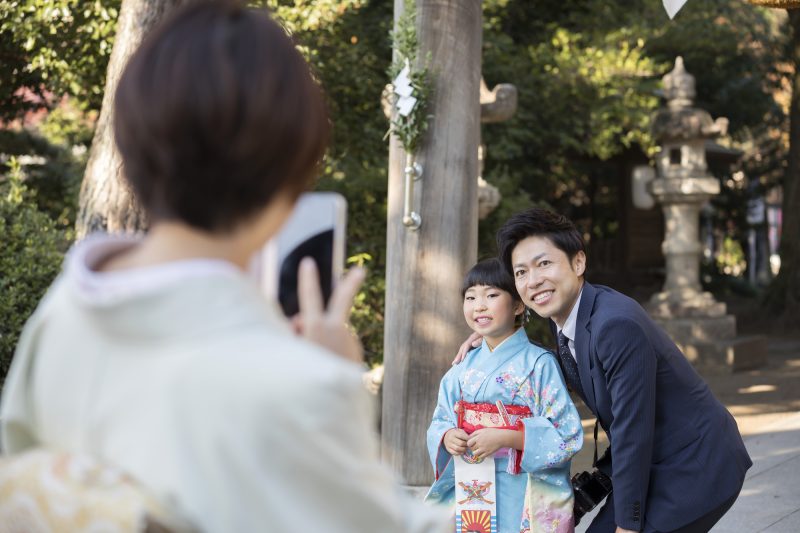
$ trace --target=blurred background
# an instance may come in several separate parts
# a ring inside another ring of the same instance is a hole
[[[510,82],[518,88],[518,112],[508,121],[482,126],[484,187],[493,199],[491,209],[480,222],[479,257],[494,254],[494,231],[509,214],[534,203],[551,206],[576,221],[587,239],[591,282],[608,284],[645,302],[664,282],[664,225],[660,207],[636,207],[632,192],[635,170],[650,161],[656,150],[650,128],[652,114],[664,104],[660,81],[681,54],[688,71],[696,77],[696,107],[729,119],[728,133],[707,148],[709,171],[720,181],[721,191],[701,210],[702,284],[737,317],[740,331],[786,334],[798,330],[800,295],[787,273],[799,271],[797,254],[781,253],[781,239],[798,240],[798,227],[783,224],[798,177],[786,171],[791,151],[800,149],[790,138],[792,88],[795,83],[798,46],[787,11],[761,8],[742,0],[691,0],[672,22],[667,19],[660,1],[574,0],[484,0],[483,5],[483,75],[488,86]],[[22,325],[54,276],[86,213],[80,185],[95,175],[87,170],[92,144],[107,141],[111,132],[99,118],[112,48],[132,35],[116,31],[123,6],[152,12],[156,19],[174,3],[139,0],[22,0],[0,3],[0,381],[5,374]],[[349,263],[367,265],[371,274],[356,303],[354,319],[372,366],[382,363],[385,271],[388,122],[380,106],[391,58],[392,0],[269,1],[252,3],[271,7],[315,69],[328,95],[334,126],[333,141],[317,188],[342,192],[349,201],[348,241]],[[543,324],[536,321],[529,332],[534,339],[546,336]],[[130,202],[116,208],[119,217],[136,207]]]

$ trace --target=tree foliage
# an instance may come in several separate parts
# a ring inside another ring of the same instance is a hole
[[[603,0],[544,0],[533,5],[520,0],[496,0],[484,3],[484,75],[490,84],[498,82],[514,82],[520,90],[519,111],[511,122],[486,126],[483,133],[489,149],[486,171],[489,180],[498,175],[504,197],[521,194],[533,200],[546,202],[573,218],[585,222],[588,235],[613,238],[615,226],[603,226],[598,209],[604,189],[616,180],[617,168],[603,164],[633,148],[652,155],[654,147],[649,132],[649,117],[660,103],[658,91],[661,76],[671,69],[676,56],[683,55],[688,69],[696,78],[698,91],[697,104],[717,116],[729,117],[732,142],[746,151],[749,170],[757,177],[780,166],[781,153],[776,132],[784,126],[784,115],[774,96],[782,81],[780,66],[783,39],[775,12],[724,0],[696,0],[687,4],[674,21],[667,20],[660,2],[649,1],[626,3]],[[488,235],[482,234],[484,245],[488,245]]]
[[[98,110],[102,99],[106,68],[112,47],[120,0],[19,0],[0,2],[0,91],[0,119],[14,118],[31,109],[56,103],[61,95],[70,93],[83,109]]]
[[[348,199],[348,252],[350,264],[360,264],[368,268],[368,276],[363,289],[357,296],[352,320],[363,341],[368,362],[375,363],[382,361],[386,218],[387,171],[387,146],[384,137],[388,125],[381,108],[381,94],[388,80],[386,74],[391,58],[389,32],[392,27],[393,6],[391,1],[355,0],[305,2],[286,0],[267,0],[253,4],[268,6],[291,34],[312,65],[327,94],[333,125],[332,143],[316,188],[341,192]]]
[[[511,121],[483,126],[483,139],[488,148],[484,177],[504,194],[499,208],[480,225],[480,256],[494,253],[494,231],[509,214],[535,202],[550,205],[577,220],[592,238],[613,238],[616,233],[614,191],[618,171],[611,164],[629,151],[653,152],[648,118],[660,103],[658,89],[661,76],[671,69],[675,56],[683,55],[688,70],[697,77],[698,104],[717,116],[729,117],[732,144],[745,152],[744,171],[771,187],[782,178],[786,143],[786,115],[780,99],[788,75],[785,25],[779,13],[728,0],[693,0],[670,22],[658,0],[623,2],[607,0],[484,0],[483,74],[490,87],[501,82],[515,83],[519,91],[519,111]],[[356,304],[355,320],[372,362],[381,361],[386,226],[387,146],[384,137],[388,125],[380,104],[391,60],[390,33],[394,0],[262,0],[251,3],[269,7],[298,43],[326,90],[334,126],[332,144],[317,188],[341,191],[349,201],[348,245],[352,263],[364,263],[371,271]],[[55,102],[49,95],[70,94],[78,109],[91,113],[99,108],[120,0],[24,0],[0,3],[0,117],[7,119],[19,116],[32,105],[23,101],[21,87]],[[36,195],[38,208],[56,220],[69,207],[52,202],[56,175],[39,167],[43,176],[26,181]],[[742,192],[729,191],[731,211]],[[0,138],[0,152],[10,153]]]
[[[790,105],[789,150],[785,174],[783,176],[783,231],[780,247],[781,268],[778,275],[768,289],[765,299],[768,307],[781,314],[780,321],[787,329],[796,331],[800,321],[800,250],[800,13],[794,11],[789,14],[790,26],[790,38],[787,48],[787,55],[793,71],[791,77],[792,92]]]

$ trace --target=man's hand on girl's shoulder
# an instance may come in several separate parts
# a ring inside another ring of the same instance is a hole
[[[473,332],[468,338],[460,347],[456,356],[452,362],[453,367],[454,366],[462,362],[468,353],[471,349],[476,348],[481,344],[483,338],[479,333]]]

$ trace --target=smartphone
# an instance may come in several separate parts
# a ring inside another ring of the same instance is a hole
[[[320,282],[324,301],[327,306],[335,284],[343,273],[345,252],[347,205],[345,198],[341,194],[330,192],[309,192],[300,196],[291,215],[277,235],[267,243],[250,264],[267,298],[277,299],[286,316],[293,316],[299,312],[297,273],[300,261],[305,257],[311,257],[316,263],[320,276]]]

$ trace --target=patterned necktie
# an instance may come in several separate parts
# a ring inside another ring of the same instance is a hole
[[[584,394],[579,375],[578,367],[575,359],[571,353],[568,344],[568,338],[560,331],[557,336],[559,357],[566,382],[570,389],[578,393],[584,399]]]

